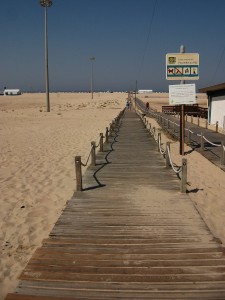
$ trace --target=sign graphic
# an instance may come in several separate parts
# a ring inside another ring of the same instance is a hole
[[[169,85],[169,104],[172,105],[191,104],[195,104],[196,102],[196,89],[195,84],[180,84],[178,85]]]
[[[199,78],[199,54],[197,53],[179,53],[175,54],[171,53],[166,55],[166,79],[169,80],[198,80]]]

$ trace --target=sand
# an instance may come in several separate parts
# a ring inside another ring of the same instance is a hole
[[[45,112],[45,94],[26,94],[19,96],[0,96],[0,138],[1,142],[0,149],[1,153],[0,164],[1,204],[0,217],[0,239],[1,243],[0,260],[0,300],[8,292],[12,291],[17,283],[16,279],[25,266],[28,260],[36,248],[41,245],[43,238],[47,237],[66,203],[73,195],[75,188],[75,176],[74,157],[80,154],[85,162],[90,150],[91,141],[99,142],[99,136],[101,132],[105,133],[106,128],[117,115],[125,105],[126,94],[115,93],[111,94],[107,93],[95,94],[93,101],[90,94],[62,94],[51,94],[50,98],[51,106],[51,113]]]
[[[91,140],[98,142],[100,133],[105,131],[106,127],[125,105],[127,94],[119,93],[95,93],[93,101],[90,94],[57,93],[51,95],[51,113],[45,112],[45,94],[26,94],[19,96],[0,97],[0,137],[1,141],[0,174],[1,191],[0,230],[1,251],[0,256],[0,299],[3,299],[6,294],[14,290],[18,282],[17,278],[24,268],[35,249],[40,246],[43,239],[47,237],[66,204],[73,194],[75,189],[75,180],[74,159],[75,155],[81,155],[85,162],[89,153]],[[223,201],[225,173],[196,152],[191,152],[186,156],[188,160],[188,187],[189,195],[214,235],[225,244],[225,201]],[[146,98],[142,94],[143,100],[148,100],[154,108],[161,111],[161,105],[168,105],[168,94],[158,93]],[[179,152],[179,143],[172,141],[171,148],[173,161],[179,165],[182,161]],[[205,95],[199,100],[202,105],[207,105]],[[160,130],[154,119],[148,120]],[[167,136],[162,135],[162,142],[169,140]],[[185,151],[192,150],[187,146]]]

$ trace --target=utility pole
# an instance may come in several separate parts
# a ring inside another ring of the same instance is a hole
[[[49,79],[48,62],[48,18],[47,9],[52,6],[52,1],[50,0],[40,0],[40,4],[45,8],[45,71],[46,77],[45,75],[46,85],[46,100],[47,112],[50,112],[50,107],[49,90]]]
[[[185,104],[181,104],[180,107],[180,155],[184,156],[184,148],[185,132]],[[180,53],[185,53],[185,46],[181,45],[180,48]],[[181,84],[185,84],[185,80],[181,80],[180,83]]]

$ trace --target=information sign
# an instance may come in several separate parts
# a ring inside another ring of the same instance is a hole
[[[167,80],[198,80],[199,78],[199,54],[197,53],[171,53],[166,55],[166,76]]]
[[[169,85],[169,104],[171,105],[192,104],[196,104],[196,89],[195,84],[181,84],[177,85]]]

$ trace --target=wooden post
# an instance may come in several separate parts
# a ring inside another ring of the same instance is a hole
[[[201,148],[200,148],[203,153],[204,150],[204,143],[203,134],[201,131]]]
[[[103,133],[100,133],[100,150],[98,151],[103,152]]]
[[[110,123],[109,128],[109,136],[112,136],[112,123]]]
[[[106,127],[106,131],[105,135],[106,143],[108,143],[109,142],[108,137],[109,132],[108,127]]]
[[[218,134],[218,120],[216,123],[216,131]]]
[[[187,160],[186,158],[182,158],[182,167],[181,182],[181,193],[186,193],[187,177]]]
[[[92,146],[91,151],[91,166],[95,166],[96,164],[96,145],[95,141],[92,141],[91,144],[91,148]]]
[[[224,141],[222,141],[221,144],[222,148],[221,157],[221,165],[224,166],[225,164],[225,147],[224,149],[225,145]]]
[[[161,137],[161,133],[158,133],[158,152],[160,152],[160,145]]]
[[[191,123],[193,123],[193,115],[191,115]]]
[[[112,133],[115,129],[115,121],[113,120],[111,124],[111,131]]]
[[[183,104],[181,105],[180,106],[180,155],[184,156],[184,149],[185,133],[185,105]]]
[[[170,142],[166,142],[166,168],[169,168],[170,166],[169,152],[170,150]]]
[[[199,123],[200,119],[198,115],[198,120],[197,118],[198,122],[197,125],[200,126],[200,121]]]
[[[76,156],[75,159],[75,163],[76,179],[76,190],[78,191],[82,191],[82,176],[81,161],[81,156]]]
[[[208,126],[208,120],[206,118],[205,121],[206,119],[205,123],[205,127],[207,130]]]
[[[191,144],[191,139],[190,136],[191,138],[191,133],[189,129],[189,126],[188,129],[187,142],[189,144]]]

